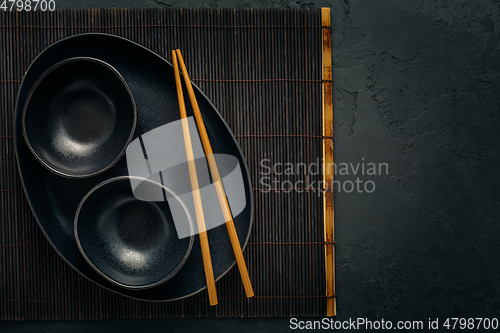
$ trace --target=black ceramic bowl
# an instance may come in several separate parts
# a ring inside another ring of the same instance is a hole
[[[136,126],[136,107],[131,91],[119,73],[107,63],[93,58],[79,57],[65,60],[52,67],[43,74],[31,90],[23,111],[23,135],[30,149],[42,164],[52,171],[62,176],[80,178],[96,175],[110,168],[120,159],[131,140]]]
[[[176,218],[183,214],[177,222],[189,223],[192,231],[192,222],[187,208],[181,200],[165,187],[149,180],[125,176],[111,179],[96,186],[82,199],[75,216],[74,229],[77,244],[81,252],[90,265],[99,273],[113,283],[122,287],[132,289],[148,288],[165,282],[179,270],[189,256],[193,243],[194,236],[179,239],[175,227],[171,205],[175,205],[174,209]],[[131,188],[130,178],[143,181],[135,190],[142,192],[157,192],[175,199],[170,203],[163,201],[153,202],[136,199]]]

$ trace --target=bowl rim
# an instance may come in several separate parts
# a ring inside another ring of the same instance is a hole
[[[79,250],[83,257],[94,270],[110,282],[120,287],[132,290],[137,290],[146,289],[157,286],[165,282],[174,276],[184,265],[190,255],[194,243],[193,226],[192,218],[188,208],[184,201],[173,191],[159,183],[147,178],[132,176],[117,176],[104,181],[93,187],[82,199],[79,204],[75,214],[73,226],[75,239]],[[163,278],[155,282],[149,284],[136,286],[127,285],[127,284],[116,281],[98,269],[88,257],[82,247],[78,233],[78,218],[84,204],[87,199],[100,188],[115,182],[125,180],[129,180],[132,179],[145,181],[160,187],[172,195],[182,206],[187,216],[191,232],[189,238],[189,245],[182,260],[173,271]]]
[[[79,57],[74,57],[65,59],[52,66],[43,73],[37,80],[30,91],[23,106],[22,113],[22,134],[29,149],[39,162],[49,170],[57,175],[62,176],[67,178],[78,179],[86,178],[98,175],[108,170],[118,162],[123,156],[135,133],[137,122],[137,107],[135,99],[129,86],[119,72],[112,66],[106,62],[96,58],[83,56]],[[90,173],[80,174],[75,174],[67,172],[56,167],[41,156],[32,145],[28,137],[28,134],[26,130],[26,118],[27,110],[33,95],[41,83],[47,76],[60,67],[75,61],[84,61],[93,62],[103,66],[110,70],[122,83],[129,96],[130,101],[132,105],[132,110],[133,116],[132,125],[129,136],[122,149],[112,162],[100,169]]]

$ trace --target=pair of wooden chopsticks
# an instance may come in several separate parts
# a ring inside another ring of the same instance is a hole
[[[196,217],[198,228],[210,303],[212,305],[218,304],[212,265],[202,205],[200,192],[188,122],[179,70],[180,65],[189,96],[202,142],[223,214],[226,224],[237,263],[247,297],[252,297],[254,294],[242,252],[241,247],[225,192],[205,126],[183,58],[179,49],[171,51],[172,55],[181,118],[189,172],[195,208]]]

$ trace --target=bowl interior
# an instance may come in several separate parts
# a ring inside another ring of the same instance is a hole
[[[40,161],[51,170],[61,175],[71,177],[85,177],[99,173],[109,168],[121,157],[133,134],[136,122],[136,108],[131,92],[119,74],[111,67],[100,60],[89,58],[72,58],[57,65],[47,71],[35,86],[27,103],[24,114],[24,134],[29,146]]]
[[[83,199],[75,218],[75,233],[79,247],[86,259],[99,273],[107,278],[112,282],[126,288],[144,288],[151,287],[165,281],[176,273],[187,258],[192,247],[193,237],[179,239],[177,235],[170,205],[167,201],[153,202],[139,200],[134,197],[128,177],[120,177],[97,186]],[[162,187],[152,182],[144,182],[139,186],[154,187]],[[187,210],[184,223],[190,223]]]

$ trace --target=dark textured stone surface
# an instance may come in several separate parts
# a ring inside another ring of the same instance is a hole
[[[500,90],[499,56],[499,3],[487,1],[435,1],[343,1],[343,21],[334,20],[335,79],[335,143],[337,163],[364,160],[389,163],[389,175],[376,178],[377,189],[373,194],[336,195],[337,281],[339,316],[398,319],[425,319],[429,317],[483,317],[500,315],[498,255],[500,232],[497,227],[500,210],[498,155],[500,147],[499,104]]]
[[[198,6],[205,7],[332,7],[335,99],[335,163],[389,163],[389,173],[375,176],[359,176],[363,180],[372,180],[377,186],[373,193],[337,193],[335,197],[337,265],[338,320],[361,317],[373,320],[423,320],[426,326],[428,318],[465,317],[500,317],[499,241],[500,231],[497,224],[500,216],[499,173],[500,125],[499,113],[500,95],[500,4],[499,0],[410,1],[406,0],[266,1],[227,0],[151,1],[59,1],[58,8]],[[2,323],[0,328],[33,331],[107,331],[120,329],[124,332],[141,330],[173,332],[194,331],[204,326],[207,331],[274,332],[289,331],[287,318],[269,319],[184,319],[92,322]],[[357,175],[336,176],[338,181],[355,180]]]

